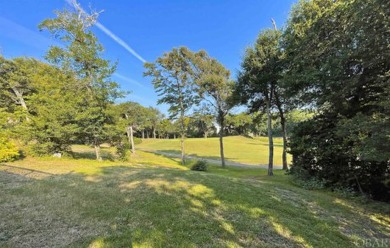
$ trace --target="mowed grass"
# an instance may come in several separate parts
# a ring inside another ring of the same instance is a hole
[[[240,136],[229,136],[224,138],[224,144],[225,158],[229,161],[253,165],[263,164],[268,164],[268,137],[257,137],[253,138]],[[220,159],[219,139],[215,137],[211,138],[189,138],[185,140],[185,148],[186,154],[194,156],[215,159]],[[179,154],[180,152],[180,139],[144,139],[142,143],[136,146],[136,147],[149,150],[174,153]],[[274,138],[274,165],[282,165],[282,138]],[[290,161],[290,156],[288,158]]]
[[[27,158],[21,161],[0,165],[0,247],[348,247],[361,246],[367,242],[386,242],[390,237],[390,206],[383,203],[368,202],[363,205],[358,199],[346,198],[334,193],[323,191],[310,191],[296,187],[283,171],[276,171],[275,177],[268,177],[264,169],[241,168],[233,167],[222,169],[218,166],[211,166],[209,173],[189,171],[188,166],[181,166],[179,159],[139,151],[129,162],[118,162],[106,160],[113,157],[109,148],[103,149],[105,159],[102,163],[87,158],[93,155],[92,148],[76,145],[78,159],[62,158]]]

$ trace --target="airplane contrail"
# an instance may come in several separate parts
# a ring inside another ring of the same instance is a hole
[[[100,29],[102,31],[108,36],[121,46],[131,54],[137,58],[139,60],[144,63],[148,62],[147,61],[133,49],[123,40],[113,33],[107,28],[99,22],[96,22],[96,27]],[[77,9],[79,8],[84,14],[86,14],[85,10],[78,4],[73,0],[65,0],[69,5]]]
[[[140,83],[139,82],[135,80],[122,75],[123,74],[115,73],[112,75],[116,76],[116,77],[121,79],[132,84],[134,84],[143,88],[146,87]]]

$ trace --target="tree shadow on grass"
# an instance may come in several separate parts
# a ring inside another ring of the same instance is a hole
[[[217,176],[204,173],[168,169],[140,168],[122,166],[102,167],[103,172],[95,175],[86,175],[79,173],[71,173],[60,175],[45,174],[40,180],[33,179],[19,171],[13,173],[11,168],[7,171],[0,171],[0,218],[5,221],[0,225],[0,245],[40,247],[65,246],[77,247],[81,246],[128,247],[134,246],[161,247],[224,247],[232,246],[251,247],[299,247],[303,246],[324,247],[346,247],[353,246],[351,238],[340,229],[344,227],[337,218],[338,210],[351,217],[345,220],[350,225],[364,221],[369,225],[370,219],[363,213],[359,213],[331,201],[332,197],[323,201],[317,201],[316,195],[300,189],[293,191],[289,189],[256,181]],[[386,238],[384,226],[376,224],[371,230],[364,229],[354,235],[364,238],[369,237]]]
[[[220,156],[208,156],[200,155],[196,153],[186,153],[186,157],[192,159],[202,159],[215,160],[213,161],[217,164],[221,164],[221,160]],[[180,151],[176,150],[157,150],[155,151],[148,151],[148,152],[164,156],[167,158],[171,158],[173,156],[178,157],[181,155]],[[238,159],[237,158],[231,157],[225,157],[225,162],[232,163],[241,164],[240,162],[234,161]]]
[[[92,148],[88,150],[76,151],[72,151],[72,157],[75,159],[87,159],[96,160],[96,155]],[[114,161],[115,159],[115,155],[110,151],[104,148],[101,148],[101,156],[103,160]]]

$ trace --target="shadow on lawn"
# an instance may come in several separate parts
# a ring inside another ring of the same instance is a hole
[[[323,247],[348,247],[354,245],[343,231],[344,224],[356,226],[363,222],[367,224],[372,221],[362,213],[331,201],[315,202],[315,193],[309,193],[304,196],[285,188],[272,187],[259,181],[254,182],[225,177],[216,182],[216,176],[198,172],[113,166],[114,167],[102,167],[102,173],[91,175],[72,173],[60,175],[46,175],[39,180],[28,178],[28,168],[25,175],[21,172],[16,173],[0,171],[0,216],[4,223],[0,225],[0,245],[40,247],[62,246],[123,247],[141,246],[152,247],[203,247],[207,246],[218,247],[234,246],[251,247],[271,246],[298,247],[304,246]],[[377,225],[378,228],[363,228],[356,234],[362,238],[390,238],[380,233],[386,233],[386,226]],[[341,220],[336,218],[338,211],[347,212],[351,218]],[[322,211],[324,204],[332,204],[331,212]],[[18,220],[28,224],[21,227]]]
[[[158,155],[163,156],[167,158],[172,158],[171,154],[172,155],[179,157],[181,156],[181,152],[178,150],[163,150],[149,151],[143,150],[146,152],[152,153]],[[190,159],[203,159],[216,160],[214,161],[218,164],[220,164],[221,159],[220,156],[209,156],[199,155],[196,153],[186,153],[186,157]],[[235,163],[240,164],[242,164],[236,161],[233,161],[237,159],[238,158],[226,157],[225,158],[225,162],[231,163]]]
[[[74,149],[72,152],[72,157],[75,159],[90,159],[94,160],[96,159],[96,155],[94,151],[89,151],[93,149],[92,148],[88,150],[75,151]],[[106,148],[101,148],[101,156],[103,160],[115,161],[115,156],[113,155],[111,151],[107,150],[104,149]]]

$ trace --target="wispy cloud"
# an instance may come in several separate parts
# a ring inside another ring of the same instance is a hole
[[[127,77],[118,73],[114,73],[113,75],[118,78],[126,82],[137,85],[137,86],[141,87],[145,88],[143,87],[146,87],[137,81],[133,79]]]
[[[139,60],[144,63],[147,62],[146,60],[133,49],[123,40],[116,35],[111,31],[99,22],[96,22],[96,27],[98,28],[102,31],[108,36],[121,46],[131,54],[137,58]],[[77,9],[78,7],[84,13],[86,13],[84,9],[73,0],[65,0],[69,5]]]

